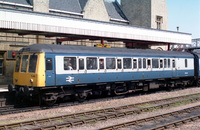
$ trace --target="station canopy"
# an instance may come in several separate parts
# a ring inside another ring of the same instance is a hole
[[[126,42],[143,43],[168,44],[191,44],[191,34],[177,32],[152,29],[143,28],[134,26],[118,24],[91,20],[76,18],[72,18],[64,16],[60,16],[56,15],[43,13],[28,11],[23,11],[19,10],[11,9],[0,8],[0,32],[17,33],[23,35],[28,35],[26,34],[35,35],[43,35],[47,37],[66,37],[72,40],[75,39],[86,39],[95,40],[102,39],[110,41],[121,41]]]

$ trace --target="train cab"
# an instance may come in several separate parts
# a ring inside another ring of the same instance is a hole
[[[20,86],[37,87],[44,87],[45,85],[45,72],[44,53],[22,53],[17,56],[16,61],[15,67],[14,69],[13,82],[15,86]]]

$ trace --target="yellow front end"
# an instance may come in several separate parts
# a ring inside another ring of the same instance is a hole
[[[15,86],[20,86],[37,87],[45,87],[45,53],[30,53],[26,52],[28,53],[24,53],[17,56],[15,66],[13,78],[13,82]]]

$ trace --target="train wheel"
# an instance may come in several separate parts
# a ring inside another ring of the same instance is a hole
[[[56,102],[58,100],[52,100],[50,101],[45,101],[45,105],[49,106],[53,106]]]
[[[200,80],[198,80],[197,83],[197,87],[200,87]]]
[[[86,99],[88,94],[86,93],[79,93],[75,95],[76,100],[80,102],[84,102]]]
[[[25,107],[29,102],[29,96],[28,87],[26,86],[22,87],[17,88],[17,90],[15,94],[15,107]]]
[[[166,88],[168,92],[169,91],[172,91],[173,90],[172,85],[173,84],[167,84]]]
[[[57,100],[57,95],[51,93],[47,93],[43,95],[42,100],[45,105],[51,106],[55,104]]]

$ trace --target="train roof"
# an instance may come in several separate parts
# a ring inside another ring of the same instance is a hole
[[[118,48],[109,48],[93,47],[83,46],[65,45],[61,45],[43,44],[33,44],[35,45],[31,45],[20,50],[19,53],[28,52],[36,53],[39,52],[51,53],[55,53],[78,54],[90,54],[109,55],[126,55],[147,56],[162,56],[179,57],[193,57],[193,55],[191,53],[185,52],[165,51],[156,50],[150,49],[136,49]]]

